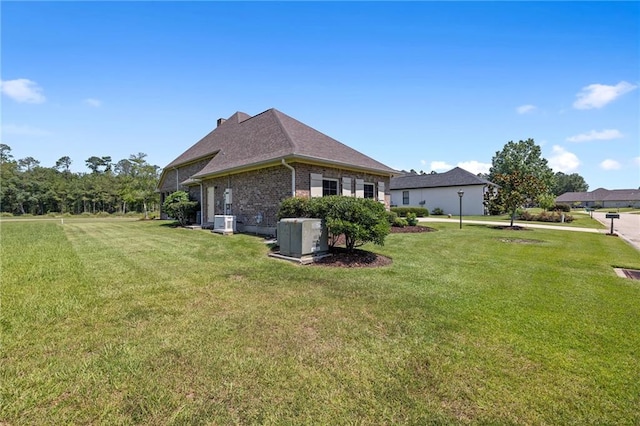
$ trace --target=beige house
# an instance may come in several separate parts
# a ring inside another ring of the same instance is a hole
[[[162,202],[168,194],[177,190],[187,190],[192,197],[200,202],[201,208],[194,221],[206,227],[212,227],[216,216],[223,215],[235,216],[237,230],[268,235],[275,233],[277,214],[281,201],[292,196],[314,197],[339,194],[357,197],[373,198],[390,206],[390,178],[396,171],[275,109],[270,109],[254,116],[237,112],[227,119],[219,119],[215,129],[180,155],[163,169],[158,187]]]

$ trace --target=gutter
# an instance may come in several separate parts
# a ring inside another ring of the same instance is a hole
[[[284,158],[281,159],[281,164],[290,170],[291,170],[291,185],[292,197],[295,197],[296,193],[295,188],[295,180],[296,176],[295,172],[295,168],[286,163]]]

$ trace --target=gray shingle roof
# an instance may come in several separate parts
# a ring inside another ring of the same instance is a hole
[[[581,202],[628,201],[640,201],[640,189],[628,189],[608,190],[603,188],[599,188],[590,192],[569,192],[562,194],[556,198],[556,202],[561,203]]]
[[[389,175],[397,172],[383,164],[355,150],[275,109],[270,109],[252,117],[242,112],[236,113],[170,163],[165,169],[183,165],[212,156],[211,161],[200,171],[193,175],[194,179],[271,162],[284,158],[288,160],[312,160]]]
[[[390,190],[398,189],[431,188],[457,186],[482,185],[495,185],[485,179],[483,179],[459,167],[443,173],[431,174],[416,174],[412,173],[392,178],[390,182]]]

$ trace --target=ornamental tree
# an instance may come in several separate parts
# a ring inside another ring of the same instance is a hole
[[[554,175],[546,160],[541,155],[541,148],[531,138],[523,141],[516,142],[510,141],[493,157],[488,179],[498,186],[497,190],[488,192],[485,196],[485,203],[491,212],[505,212],[510,213],[512,227],[516,209],[528,202],[533,202],[543,195],[548,193],[554,181]]]
[[[163,211],[170,217],[178,221],[181,226],[187,225],[189,217],[195,212],[198,205],[198,201],[190,201],[188,192],[182,191],[177,191],[172,193],[167,197],[162,205]]]

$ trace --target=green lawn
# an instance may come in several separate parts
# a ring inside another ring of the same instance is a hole
[[[245,235],[223,236],[207,232],[171,228],[161,221],[64,221],[1,222],[2,331],[0,424],[593,424],[640,424],[640,283],[616,277],[611,266],[640,267],[640,254],[619,239],[603,235],[543,230],[503,231],[470,224],[458,231],[456,224],[430,223],[439,232],[389,235],[385,247],[366,247],[393,258],[392,266],[376,269],[343,269],[298,265],[266,257],[268,248],[260,238]]]

